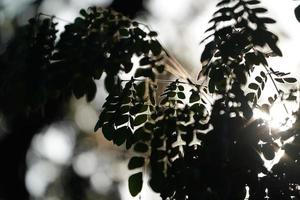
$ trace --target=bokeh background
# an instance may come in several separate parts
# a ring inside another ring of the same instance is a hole
[[[64,114],[63,119],[39,128],[34,136],[26,153],[25,180],[25,185],[30,199],[39,200],[65,200],[69,199],[76,200],[123,200],[134,199],[128,192],[127,179],[131,173],[127,168],[127,162],[131,155],[125,149],[114,146],[103,138],[100,131],[94,134],[93,129],[96,122],[107,93],[103,87],[102,80],[97,81],[98,90],[95,98],[90,104],[83,98],[78,100],[74,98],[68,105],[68,112]],[[192,77],[196,78],[201,68],[199,60],[203,46],[199,43],[205,36],[204,31],[208,26],[207,22],[214,11],[217,0],[102,0],[0,0],[0,52],[4,51],[7,43],[14,35],[16,28],[26,23],[28,19],[39,13],[55,16],[60,32],[64,30],[64,26],[78,16],[79,10],[93,5],[112,8],[148,25],[159,34],[159,40],[180,62],[185,67]],[[270,26],[270,29],[280,36],[279,46],[284,54],[283,58],[271,58],[270,63],[273,69],[289,72],[295,77],[300,78],[299,70],[300,66],[300,25],[294,15],[294,9],[299,3],[292,0],[262,0],[263,5],[269,10],[269,15],[278,21],[275,25]],[[145,180],[142,193],[135,199],[152,200],[159,199],[159,195],[152,193]],[[4,139],[10,131],[10,127],[5,124],[1,115],[0,118],[0,141]],[[6,154],[13,155],[8,150]],[[129,78],[125,74],[123,78]],[[2,193],[7,192],[2,189]]]

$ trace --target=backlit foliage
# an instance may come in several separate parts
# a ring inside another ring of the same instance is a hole
[[[145,176],[150,175],[149,184],[153,190],[161,195],[162,199],[181,200],[185,199],[242,200],[246,198],[253,200],[267,199],[278,200],[299,199],[300,167],[298,163],[300,150],[298,127],[283,132],[271,130],[267,120],[254,118],[253,113],[255,108],[267,113],[275,102],[282,103],[286,110],[284,101],[296,101],[295,90],[285,91],[282,86],[295,84],[297,80],[284,72],[276,71],[268,65],[268,56],[283,56],[277,44],[279,38],[267,28],[269,24],[276,23],[273,19],[265,16],[267,10],[261,7],[258,0],[222,0],[217,5],[217,10],[210,21],[211,27],[206,31],[208,35],[202,42],[205,46],[200,60],[202,68],[199,74],[200,84],[194,83],[189,79],[169,81],[163,93],[158,95],[157,87],[160,82],[156,75],[168,71],[177,74],[183,72],[173,59],[157,41],[155,32],[150,30],[144,25],[131,20],[119,13],[95,7],[80,11],[81,16],[67,26],[56,43],[56,28],[55,18],[44,19],[40,16],[30,20],[28,25],[22,28],[0,58],[1,110],[8,112],[14,105],[21,112],[41,111],[49,99],[68,98],[72,93],[77,98],[84,96],[90,102],[94,97],[97,89],[94,80],[99,79],[105,74],[105,87],[109,93],[94,130],[101,129],[106,139],[119,146],[123,146],[134,154],[128,164],[128,168],[134,171],[128,180],[130,193],[135,196],[141,192]],[[139,66],[130,80],[121,80],[120,72],[130,73],[133,69],[132,57],[139,58]],[[265,103],[261,98],[268,83],[275,87],[275,92]],[[283,151],[287,154],[270,167],[265,164],[275,159],[278,153]],[[9,101],[9,95],[13,95],[14,102]]]

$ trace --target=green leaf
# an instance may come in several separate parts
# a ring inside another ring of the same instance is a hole
[[[178,86],[179,91],[184,91],[184,87],[181,85]]]
[[[142,38],[146,37],[146,33],[141,29],[137,27],[138,28],[134,28],[134,30],[133,30],[135,34],[142,37]]]
[[[122,28],[122,29],[119,30],[120,35],[126,37],[130,36],[129,35],[129,33],[127,29]]]
[[[144,143],[138,142],[140,143],[138,143],[134,146],[134,150],[137,152],[144,153],[148,151],[148,146]]]
[[[111,139],[112,141],[115,130],[111,124],[107,123],[108,124],[104,124],[102,128],[102,132],[105,138],[110,141]]]
[[[150,48],[153,54],[153,55],[157,56],[160,55],[161,51],[162,51],[162,47],[158,41],[156,40],[152,40],[150,44]]]
[[[139,62],[140,65],[143,66],[151,64],[150,58],[146,56],[144,57],[142,57]]]
[[[209,80],[208,87],[210,93],[214,93],[215,89],[215,85],[213,80]]]
[[[151,37],[157,37],[158,36],[157,32],[153,31],[151,31],[147,34]]]
[[[130,194],[134,197],[141,192],[143,183],[143,179],[142,172],[138,172],[138,173],[131,175],[128,180],[128,183]]]
[[[138,115],[135,119],[133,124],[135,125],[133,126],[138,126],[146,122],[147,120],[147,115],[145,114],[142,114]]]
[[[247,1],[244,3],[251,5],[259,4],[261,2],[257,0],[249,0],[251,1]]]
[[[160,65],[156,67],[156,68],[159,73],[163,73],[165,68],[165,66],[164,65]]]
[[[185,94],[182,92],[178,92],[177,94],[178,98],[183,99],[185,99]]]
[[[197,92],[193,91],[190,97],[190,98],[189,102],[192,103],[196,102],[200,100],[200,96]]]
[[[262,17],[264,18],[258,18],[261,23],[276,23],[276,21],[274,19],[266,17]]]
[[[131,132],[129,128],[127,127],[123,127],[118,129],[117,129],[114,136],[113,141],[116,145],[120,146],[120,145],[124,144],[128,136],[131,135]]]
[[[267,160],[273,160],[275,156],[275,150],[273,145],[272,144],[268,144],[268,143],[264,145],[263,144],[262,151],[262,152],[264,156]]]
[[[284,83],[283,79],[281,78],[275,78],[274,80],[280,83]]]
[[[283,80],[289,83],[293,83],[297,82],[297,79],[295,78],[283,78]]]
[[[97,87],[94,81],[93,80],[89,80],[87,84],[87,93],[86,98],[88,103],[89,102],[93,100],[95,96],[97,91]]]
[[[300,5],[296,7],[294,11],[296,18],[300,23]]]
[[[85,17],[89,16],[87,15],[89,14],[85,11],[87,10],[81,9],[80,12],[81,15]]]
[[[152,70],[153,69],[149,67],[147,68],[138,68],[135,73],[135,77],[137,78],[140,77],[144,76],[142,77],[147,77],[153,80],[155,79],[155,76]]]
[[[141,127],[134,132],[134,136],[137,141],[147,141],[151,140],[152,136],[150,133],[146,132],[145,133],[144,127]],[[145,127],[147,124],[146,122]]]
[[[132,157],[129,162],[128,165],[128,169],[134,169],[138,168],[143,167],[143,166],[145,163],[145,158],[143,157]]]
[[[206,66],[212,58],[215,50],[216,45],[214,41],[210,42],[207,44],[206,45],[203,52],[202,53],[200,61],[201,61],[202,66]]]
[[[263,13],[267,12],[267,9],[263,8],[256,8],[252,9],[253,12],[258,13]]]
[[[267,77],[265,73],[266,72],[261,71],[260,74],[265,80],[266,81],[267,81]]]
[[[98,120],[94,128],[94,132],[96,132],[100,127],[101,129],[101,125],[99,120]]]
[[[263,81],[261,77],[257,76],[256,78],[255,76],[255,80],[260,83],[264,82]]]
[[[119,126],[124,124],[128,122],[129,118],[129,115],[127,114],[122,115],[118,116],[116,120],[115,121],[116,126]]]
[[[256,90],[260,87],[258,85],[254,83],[250,83],[248,87],[251,89]]]

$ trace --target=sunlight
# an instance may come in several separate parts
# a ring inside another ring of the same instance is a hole
[[[286,102],[285,103],[279,102],[271,106],[270,111],[269,113],[265,112],[258,108],[253,109],[253,115],[254,119],[263,119],[273,131],[285,131],[291,128],[293,128],[292,127],[296,120],[296,118],[292,113],[296,111],[297,110],[299,106],[294,103]]]
[[[293,125],[296,121],[296,118],[292,113],[298,110],[299,107],[297,103],[293,102],[278,102],[273,104],[270,108],[269,113],[266,112],[256,107],[253,111],[253,115],[254,119],[262,119],[268,124],[270,131],[269,135],[273,133],[271,132],[281,132],[289,130]],[[264,162],[264,166],[266,167],[268,171],[271,171],[272,167],[279,162],[282,157],[285,156],[285,151],[282,147],[285,143],[290,143],[294,140],[294,136],[289,139],[282,142],[280,137],[276,140],[273,141],[278,145],[279,149],[275,151],[275,155],[274,159],[270,160],[266,159],[262,153],[261,152],[260,156]],[[264,174],[259,174],[259,178],[260,177],[264,176]]]

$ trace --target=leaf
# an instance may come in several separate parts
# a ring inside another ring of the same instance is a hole
[[[260,74],[265,80],[265,83],[267,81],[267,77],[265,73],[266,72],[261,71]]]
[[[125,115],[119,115],[115,121],[115,125],[118,126],[122,125],[128,122],[129,118],[129,115],[127,114],[123,114]]]
[[[162,46],[160,44],[157,40],[151,40],[150,46],[151,52],[152,50],[153,55],[157,56],[160,55],[160,54],[162,50]]]
[[[275,81],[282,83],[284,83],[284,82],[282,78],[274,78]]]
[[[79,13],[83,16],[86,17],[88,16],[88,13],[85,11],[87,10],[81,9]]]
[[[119,31],[120,35],[126,37],[130,36],[129,35],[129,33],[127,29],[121,28]]]
[[[149,67],[147,68],[138,68],[135,73],[135,77],[137,78],[140,77],[144,76],[142,77],[147,77],[153,80],[155,80],[155,76],[152,70],[153,69]]]
[[[135,28],[133,29],[135,30],[133,30],[135,34],[142,37],[143,38],[145,38],[147,34],[141,29],[137,27]]]
[[[74,79],[73,82],[73,90],[74,96],[78,99],[82,97],[85,93],[87,88],[86,87],[86,79],[85,81],[84,77],[78,77]]]
[[[248,87],[251,89],[256,90],[260,87],[258,85],[254,83],[250,83]]]
[[[275,152],[274,152],[275,150],[272,144],[268,144],[268,143],[264,145],[263,144],[262,151],[262,152],[264,156],[267,160],[273,160],[275,156]]]
[[[189,102],[192,103],[196,102],[200,100],[200,98],[199,94],[196,93],[198,92],[193,91],[190,97],[190,98]]]
[[[153,31],[151,31],[147,34],[151,37],[157,37],[158,36],[157,32]]]
[[[126,140],[129,135],[131,135],[131,132],[129,128],[127,127],[124,127],[117,129],[114,136],[113,140],[114,144],[118,145],[119,146],[125,143]]]
[[[128,169],[135,169],[141,167],[145,164],[145,158],[143,157],[132,157],[129,162],[128,165]]]
[[[137,152],[144,153],[148,151],[148,146],[144,143],[138,142],[140,143],[138,143],[134,146],[134,150]]]
[[[208,88],[210,93],[214,93],[215,89],[215,85],[213,81],[214,80],[209,80]]]
[[[281,57],[282,56],[282,52],[281,51],[277,46],[275,42],[268,42],[268,44],[269,46],[276,55]]]
[[[141,66],[143,66],[151,64],[150,58],[147,56],[146,56],[142,58],[141,59],[139,62]]]
[[[88,103],[89,102],[93,100],[95,96],[97,91],[97,87],[94,81],[93,80],[89,80],[87,84],[87,93],[86,98]]]
[[[261,77],[257,76],[256,75],[255,79],[257,82],[262,83],[263,81]]]
[[[229,1],[231,0],[223,0],[216,5],[218,7],[231,2]]]
[[[255,93],[248,93],[246,96],[249,101],[254,103],[255,105],[257,100],[255,94]]]
[[[114,131],[115,131],[113,127],[114,126],[108,123],[104,125],[103,124],[102,131],[102,132],[105,138],[110,141],[111,140],[113,139]]]
[[[289,83],[293,83],[297,82],[297,79],[295,78],[283,78],[283,80]]]
[[[181,85],[178,86],[179,91],[184,91],[184,87]]]
[[[178,92],[177,94],[178,98],[183,99],[185,99],[185,94],[182,92]]]
[[[165,66],[164,65],[160,65],[156,67],[156,68],[159,73],[163,73],[165,68]]]
[[[252,9],[253,12],[258,13],[263,13],[267,12],[267,9],[263,8],[256,8]]]
[[[142,172],[138,172],[138,173],[131,175],[128,180],[128,183],[130,194],[134,197],[141,192],[142,188],[143,182]]]
[[[212,58],[214,53],[215,47],[216,45],[214,41],[212,41],[207,44],[206,45],[203,52],[202,53],[200,61],[201,61],[202,66],[206,66]]]
[[[244,3],[251,5],[260,4],[260,1],[256,0],[249,0],[251,1],[247,1]]]
[[[296,18],[300,23],[300,5],[296,7],[294,11]]]
[[[115,84],[115,76],[111,75],[107,75],[104,81],[104,83],[105,87],[109,94],[110,93],[114,90],[113,89]]]
[[[233,18],[231,16],[227,15],[220,15],[222,16],[215,17],[210,20],[209,23],[212,22],[217,23],[231,20]]]
[[[134,126],[138,126],[146,122],[147,120],[147,114],[142,114],[138,115],[134,120],[133,126],[134,124]]]
[[[226,12],[232,13],[233,11],[233,9],[229,7],[223,7],[219,9],[213,13],[214,16],[219,13],[224,14],[228,13]]]
[[[262,17],[264,18],[258,18],[258,21],[262,23],[267,23],[271,24],[272,23],[276,23],[276,21],[274,19],[266,17]]]

